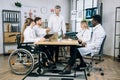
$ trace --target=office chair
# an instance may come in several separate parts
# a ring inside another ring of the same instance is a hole
[[[100,49],[99,53],[94,55],[91,57],[91,61],[88,63],[86,64],[88,64],[86,70],[87,68],[87,76],[90,76],[90,72],[95,71],[93,70],[97,70],[100,71],[101,75],[104,75],[104,72],[102,68],[100,67],[95,67],[93,64],[94,60],[96,65],[97,64],[100,62],[105,61],[103,60],[102,59],[103,53],[103,49],[106,38],[106,35],[105,38],[104,38],[102,43]],[[96,59],[97,57],[98,59]],[[97,62],[95,61],[97,60]]]
[[[103,58],[102,60],[103,53],[104,43],[106,39],[106,35],[105,38],[104,38],[102,43],[101,46],[99,53],[100,54],[96,54],[92,56],[92,60],[93,59],[96,57],[98,57],[98,61],[100,62],[105,60]],[[96,64],[98,63],[97,61]]]

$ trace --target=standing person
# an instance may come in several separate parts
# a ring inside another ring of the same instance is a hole
[[[60,13],[61,11],[61,6],[60,5],[56,5],[54,10],[55,12],[55,13],[51,15],[48,22],[48,26],[50,29],[52,33],[58,33],[58,37],[59,36],[63,35],[61,36],[65,37],[66,29],[64,18]],[[58,59],[59,47],[56,47],[56,51],[55,49],[54,52],[52,52],[52,51],[51,49],[51,53],[53,53],[55,52],[55,62],[58,62]],[[54,54],[52,55],[53,57]]]
[[[51,30],[49,28],[43,29],[45,28],[42,28],[41,24],[42,26],[42,21],[40,17],[37,17],[33,20],[35,21],[35,25],[33,29],[34,29],[37,37],[43,37]]]
[[[101,25],[101,16],[99,15],[94,15],[92,18],[93,31],[92,38],[90,42],[85,44],[85,47],[80,48],[79,46],[77,47],[71,47],[70,54],[71,57],[70,58],[67,65],[62,72],[59,73],[62,74],[70,74],[71,72],[71,68],[74,64],[75,63],[76,55],[80,60],[80,66],[79,64],[76,68],[76,70],[78,70],[82,67],[86,67],[86,63],[84,61],[82,56],[89,54],[91,54],[92,57],[94,54],[98,54],[99,51],[104,38],[105,38],[106,33],[105,32],[102,26]]]
[[[52,33],[56,33],[57,32],[59,34],[63,34],[63,36],[64,36],[66,32],[66,28],[64,18],[60,13],[61,11],[61,7],[62,6],[56,5],[54,11],[55,9],[55,13],[51,15],[50,16],[48,23],[48,27],[50,28]]]

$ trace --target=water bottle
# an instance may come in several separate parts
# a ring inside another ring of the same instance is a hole
[[[62,39],[62,33],[60,32],[58,32],[58,41],[61,41]]]

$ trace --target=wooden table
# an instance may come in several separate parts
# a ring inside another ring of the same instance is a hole
[[[64,39],[60,41],[50,41],[40,42],[36,42],[33,44],[40,45],[55,45],[68,46],[72,46],[76,45],[74,46],[79,45],[78,41],[76,40],[70,40]]]

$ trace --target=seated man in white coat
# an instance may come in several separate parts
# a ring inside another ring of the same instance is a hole
[[[94,54],[98,54],[99,51],[104,38],[105,38],[105,34],[106,35],[104,30],[100,23],[101,23],[101,16],[99,15],[94,15],[92,18],[93,32],[91,39],[91,41],[90,42],[83,45],[84,46],[86,47],[78,47],[80,46],[75,47],[71,47],[70,52],[71,50],[70,55],[71,57],[70,58],[67,65],[62,72],[59,73],[62,74],[70,74],[71,72],[71,68],[74,64],[75,63],[76,55],[79,59],[80,57],[80,65],[76,67],[78,68],[75,69],[79,69],[81,67],[86,67],[86,63],[84,61],[82,56],[89,54],[91,54],[92,57]]]

